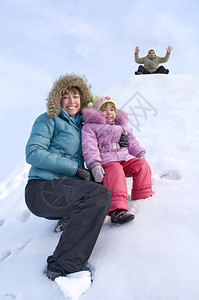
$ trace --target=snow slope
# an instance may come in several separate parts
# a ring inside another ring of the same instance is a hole
[[[135,220],[126,225],[114,225],[106,218],[98,240],[89,261],[93,268],[93,282],[91,287],[80,299],[89,300],[199,300],[198,284],[199,272],[199,220],[198,213],[199,209],[198,192],[199,163],[198,159],[199,143],[199,124],[198,120],[199,110],[199,78],[183,76],[158,75],[136,76],[118,84],[103,94],[115,97],[118,107],[128,111],[130,120],[129,124],[139,141],[147,150],[146,158],[151,166],[154,196],[149,199],[129,202],[129,208],[136,216]],[[16,168],[0,185],[0,300],[9,300],[13,299],[22,300],[65,300],[65,296],[56,283],[49,280],[43,274],[46,264],[46,258],[54,249],[61,234],[52,232],[56,222],[39,218],[29,213],[24,202],[24,192],[29,166],[22,161]],[[128,180],[129,194],[132,181]],[[76,299],[72,296],[68,299]]]

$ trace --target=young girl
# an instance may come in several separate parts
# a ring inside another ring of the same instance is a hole
[[[131,200],[144,199],[152,196],[151,177],[151,171],[147,162],[144,158],[145,150],[141,147],[131,131],[127,126],[128,122],[127,114],[123,111],[116,109],[116,104],[113,98],[102,96],[93,101],[95,102],[88,105],[94,107],[85,107],[82,112],[84,121],[84,125],[82,129],[82,151],[84,159],[88,168],[91,170],[96,182],[101,183],[109,189],[112,193],[112,198],[109,211],[109,215],[111,216],[111,222],[120,224],[125,223],[134,219],[134,215],[128,213],[128,197],[126,181],[126,177],[133,177],[133,184],[131,196]],[[128,139],[129,143],[128,148],[121,148],[119,142],[121,135],[125,135]]]

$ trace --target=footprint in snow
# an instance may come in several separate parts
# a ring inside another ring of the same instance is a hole
[[[3,225],[6,220],[4,219],[0,219],[0,227]]]
[[[4,261],[6,258],[10,256],[12,252],[10,250],[6,250],[8,251],[5,251],[1,253],[0,254],[0,263]]]
[[[26,248],[32,239],[28,240],[23,243],[18,245],[12,249],[10,249],[0,253],[0,263],[1,263],[11,255],[13,254],[17,254],[21,252],[21,250],[22,252],[24,248]]]
[[[182,177],[182,175],[180,175],[179,171],[175,169],[171,169],[173,170],[166,170],[161,173],[160,172],[160,176],[159,174],[160,178],[164,179],[173,180],[180,180]]]
[[[2,295],[2,299],[1,297],[0,299],[5,300],[11,300],[16,299],[16,296],[12,294],[5,294],[7,295]]]
[[[26,210],[22,211],[22,212],[18,217],[19,221],[21,221],[23,223],[27,221],[28,221],[28,220],[30,216],[30,212],[27,210]]]

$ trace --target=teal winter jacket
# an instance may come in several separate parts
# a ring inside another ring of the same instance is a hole
[[[32,166],[29,173],[29,179],[39,178],[44,180],[59,179],[79,179],[75,176],[78,166],[83,166],[83,161],[81,147],[81,119],[79,125],[76,125],[69,116],[67,112],[62,107],[59,116],[50,119],[47,113],[40,115],[36,120],[33,126],[31,134],[26,146],[26,162]]]

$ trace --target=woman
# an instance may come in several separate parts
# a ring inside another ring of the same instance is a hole
[[[26,160],[31,166],[29,174],[29,179],[25,191],[25,197],[26,203],[30,211],[37,216],[49,219],[59,219],[63,218],[69,220],[65,227],[53,255],[49,256],[47,260],[47,269],[46,273],[49,279],[53,280],[57,277],[82,270],[91,253],[96,241],[105,217],[109,209],[111,197],[111,192],[105,187],[91,181],[91,175],[89,171],[83,167],[83,161],[81,149],[81,133],[82,121],[81,112],[82,108],[88,104],[91,98],[90,88],[84,78],[74,74],[61,76],[54,84],[49,94],[47,101],[47,112],[39,116],[34,123],[31,134],[26,147]]]

